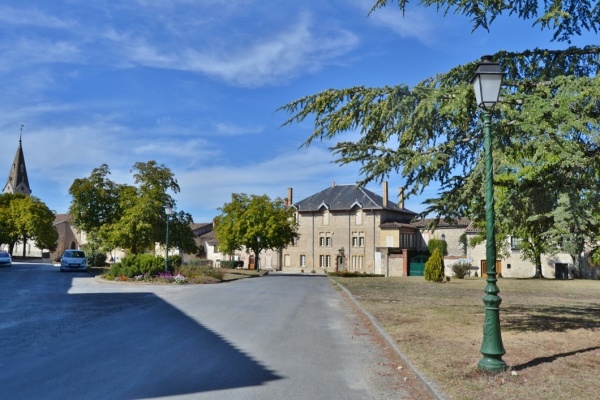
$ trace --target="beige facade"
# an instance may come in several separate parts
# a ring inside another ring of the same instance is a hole
[[[387,183],[383,184],[383,197],[355,185],[334,185],[297,203],[293,203],[291,188],[288,192],[288,202],[294,209],[299,228],[297,239],[282,252],[282,270],[290,272],[323,273],[338,271],[373,273],[389,276],[402,276],[407,275],[409,251],[415,250],[417,229],[408,224],[416,214],[404,208],[402,200],[398,204],[388,201]]]
[[[501,273],[503,277],[510,278],[530,278],[535,276],[535,265],[529,261],[523,260],[522,255],[522,251],[515,248],[509,250],[508,257],[502,258],[498,257],[496,264],[497,272]],[[573,278],[573,261],[571,256],[565,253],[559,253],[554,255],[542,255],[541,259],[542,263],[542,275],[546,278],[555,278],[557,267],[560,271],[561,264],[568,270],[569,278]],[[468,246],[467,258],[472,260],[472,264],[477,270],[478,276],[482,276],[482,271],[486,265],[486,251],[485,242],[474,247]],[[505,244],[510,248],[510,243]]]

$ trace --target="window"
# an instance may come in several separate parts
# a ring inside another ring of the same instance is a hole
[[[353,269],[362,269],[363,267],[363,265],[364,257],[362,256],[353,255],[352,258],[352,264],[351,264]]]
[[[358,225],[362,225],[363,213],[363,211],[358,209],[355,215],[355,224]]]
[[[331,266],[331,255],[320,255],[319,258],[319,264],[320,268],[330,268]]]
[[[291,259],[289,254],[285,254],[284,257],[284,265],[287,267],[291,266],[290,263],[290,261]]]
[[[327,210],[326,209],[323,213],[323,225],[329,225],[329,211]]]
[[[520,250],[522,245],[522,239],[512,236],[511,237],[511,250]]]
[[[411,248],[415,247],[415,238],[414,234],[410,234],[402,233],[400,239],[400,247],[403,248]]]
[[[332,237],[330,232],[321,232],[319,235],[319,246],[324,247],[332,247]]]
[[[365,232],[352,232],[352,240],[351,238],[352,247],[364,247],[365,242],[364,233]]]
[[[292,246],[297,246],[298,244],[298,237],[293,237],[292,240]]]
[[[300,255],[300,265],[301,267],[305,267],[306,263],[306,256],[304,255]]]

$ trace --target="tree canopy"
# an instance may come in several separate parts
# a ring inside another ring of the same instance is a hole
[[[501,66],[505,75],[500,101],[492,112],[496,207],[502,218],[499,238],[517,234],[533,247],[523,255],[538,264],[540,252],[556,251],[557,235],[584,229],[595,229],[591,236],[598,237],[597,222],[565,227],[565,216],[561,217],[563,228],[558,229],[558,214],[570,209],[572,220],[582,221],[582,209],[595,216],[600,215],[596,193],[600,193],[600,96],[600,81],[597,76],[600,65],[600,46],[572,47],[561,50],[533,49],[521,52],[500,51],[492,56]],[[407,195],[421,194],[431,183],[437,182],[441,188],[437,197],[428,199],[423,214],[449,220],[465,216],[484,223],[483,133],[471,83],[480,60],[474,60],[427,79],[411,88],[405,84],[375,88],[361,86],[343,89],[331,89],[296,100],[279,108],[291,115],[284,125],[301,122],[314,117],[314,130],[303,145],[308,146],[315,140],[333,141],[337,135],[346,131],[360,131],[361,137],[357,142],[337,142],[330,148],[339,164],[359,163],[362,177],[361,184],[385,179],[394,172],[403,176]],[[546,1],[539,10],[537,1],[423,1],[420,5],[444,8],[473,17],[474,28],[487,28],[497,15],[506,12],[519,18],[530,19],[542,14],[536,21],[544,28],[555,29],[555,39],[564,40],[584,29],[597,31],[599,14],[598,4],[585,1]],[[558,206],[562,194],[570,194],[568,208]],[[373,12],[391,2],[381,0],[374,4]],[[396,1],[404,11],[408,1]]]
[[[168,192],[178,193],[180,189],[172,171],[164,165],[159,165],[154,161],[135,163],[131,171],[133,173],[135,186],[115,183],[108,178],[110,171],[106,164],[94,169],[89,177],[76,179],[71,186],[70,193],[73,197],[69,211],[76,227],[87,232],[98,247],[108,250],[118,247],[126,248],[130,253],[137,254],[153,247],[155,243],[164,244],[166,239],[166,216],[164,207],[168,202],[175,208],[176,202]],[[197,250],[190,225],[193,221],[191,215],[179,210],[169,217],[169,230],[173,232],[170,236],[170,246],[176,246],[186,252],[193,253]]]
[[[38,248],[54,251],[57,247],[58,233],[54,227],[55,213],[46,206],[39,198],[19,193],[13,194],[4,194],[0,195],[0,243],[5,243],[9,245],[11,254],[16,243],[19,242],[23,243],[23,256],[26,256],[26,245],[29,240],[33,240],[35,244]]]
[[[533,26],[538,25],[542,29],[548,29],[554,31],[554,39],[560,41],[567,41],[574,35],[581,35],[582,30],[597,32],[600,25],[600,5],[597,1],[583,0],[497,0],[491,1],[473,0],[469,1],[463,0],[420,0],[418,4],[427,7],[434,7],[438,10],[444,10],[445,14],[452,12],[472,18],[473,29],[482,28],[489,30],[492,23],[497,17],[503,14],[508,14],[524,20],[534,20]],[[397,3],[402,11],[406,11],[409,0],[377,0],[371,11],[384,7],[389,3]]]
[[[215,229],[219,243],[220,253],[231,254],[237,250],[252,250],[258,260],[260,252],[266,249],[279,249],[288,245],[297,234],[297,224],[293,216],[293,211],[285,207],[284,201],[279,198],[272,200],[266,195],[259,196],[234,193],[230,202],[219,208],[220,214],[215,219]]]

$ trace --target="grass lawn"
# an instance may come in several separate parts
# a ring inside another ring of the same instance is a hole
[[[503,342],[506,353],[502,359],[510,366],[509,371],[491,375],[477,370],[477,363],[481,357],[480,349],[482,338],[484,307],[482,300],[485,278],[453,279],[449,282],[439,283],[425,282],[422,276],[398,278],[332,278],[346,287],[368,312],[375,317],[414,366],[436,385],[438,389],[452,399],[600,399],[600,386],[597,381],[600,374],[600,281],[578,280],[567,281],[498,279],[501,300],[500,315]]]

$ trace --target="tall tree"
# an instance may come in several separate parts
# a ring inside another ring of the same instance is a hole
[[[331,148],[339,164],[359,163],[364,184],[373,180],[382,180],[392,173],[399,173],[404,177],[407,195],[419,194],[434,181],[442,186],[437,198],[427,199],[425,214],[433,214],[440,218],[451,219],[466,216],[483,222],[483,135],[470,81],[479,62],[473,61],[421,82],[411,89],[408,85],[378,88],[356,87],[344,89],[331,89],[296,100],[280,108],[291,115],[284,125],[300,122],[314,116],[314,131],[304,143],[307,147],[315,140],[332,140],[344,131],[360,131],[362,135],[357,142],[336,142]],[[600,112],[599,90],[600,48],[595,45],[582,48],[572,47],[561,50],[534,49],[521,52],[500,52],[494,55],[506,74],[500,102],[492,112],[496,171],[508,169],[522,177],[512,182],[496,180],[496,197],[510,201],[521,199],[535,215],[530,215],[532,226],[526,233],[530,243],[540,243],[547,238],[547,229],[532,229],[541,219],[553,225],[555,209],[546,210],[535,197],[543,186],[549,203],[556,207],[559,194],[571,191],[582,197],[582,183],[592,190],[599,190]],[[423,0],[421,6],[437,6],[473,17],[474,27],[488,28],[494,18],[504,12],[527,19],[542,13],[535,23],[556,31],[556,40],[565,40],[584,29],[597,30],[599,14],[598,4],[586,1],[544,2],[540,10],[536,9],[538,2]],[[513,218],[498,226],[504,236],[523,228],[522,220]],[[373,12],[391,2],[380,0],[375,4]],[[408,1],[399,0],[398,5],[404,10]],[[573,174],[575,164],[583,166]],[[500,196],[499,190],[507,191],[505,196]],[[566,148],[570,156],[563,156]]]
[[[54,212],[47,207],[39,198],[18,193],[16,194],[7,194],[1,195],[0,208],[0,217],[3,227],[2,233],[10,248],[11,254],[15,244],[20,241],[23,245],[23,251],[22,256],[26,257],[26,249],[28,241],[32,240],[38,248],[53,250],[57,248],[58,233],[53,225],[55,217]]]
[[[99,235],[100,229],[103,225],[112,223],[121,216],[122,212],[119,206],[119,200],[120,186],[108,178],[110,171],[108,165],[103,164],[99,167],[93,169],[89,177],[75,179],[69,189],[69,193],[72,197],[71,203],[69,209],[69,213],[75,226],[81,231],[86,232],[87,236],[92,248],[92,253],[101,246]]]
[[[445,13],[452,11],[472,18],[473,28],[474,30],[480,27],[489,30],[492,23],[497,17],[503,14],[513,15],[524,20],[535,19],[533,26],[538,25],[543,29],[554,30],[554,39],[560,41],[568,41],[574,35],[580,35],[583,30],[597,32],[600,25],[600,5],[597,1],[583,0],[547,0],[543,1],[529,0],[497,0],[493,1],[475,0],[471,1],[457,0],[421,0],[418,4],[427,7],[435,6],[438,10],[445,9]],[[405,12],[409,0],[377,0],[373,7],[372,11],[385,6],[389,3],[397,3],[401,10]]]
[[[244,249],[252,251],[255,255],[257,268],[259,267],[259,253],[266,249],[280,249],[289,244],[297,234],[297,224],[293,216],[293,211],[285,207],[284,201],[279,198],[272,200],[266,195],[261,196],[241,194],[232,194],[231,202],[220,208],[221,214],[215,218],[215,229],[219,243],[220,251],[225,254],[231,254],[235,251]]]
[[[70,210],[75,221],[84,231],[92,233],[105,250],[121,247],[134,254],[153,249],[155,243],[165,244],[166,218],[164,207],[168,202],[174,206],[176,202],[168,192],[178,193],[180,188],[172,171],[164,165],[159,165],[155,160],[147,162],[136,162],[132,168],[135,185],[116,184],[107,178],[110,173],[108,166],[104,164],[100,167],[94,169],[88,178],[76,179],[71,187],[70,193],[73,197]],[[193,233],[190,226],[192,219],[191,215],[180,210],[170,217],[170,230],[174,231],[169,243],[187,252],[195,252],[195,247]]]

